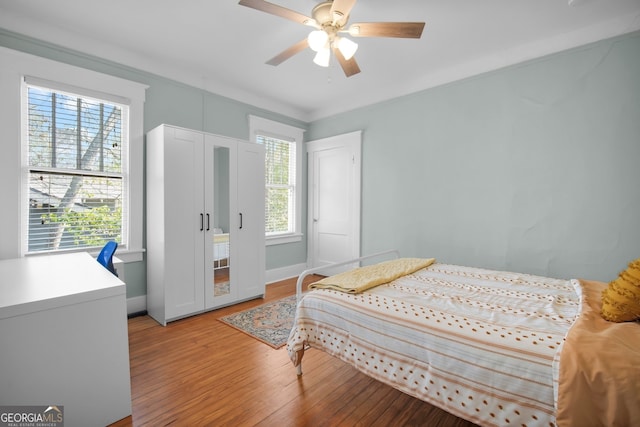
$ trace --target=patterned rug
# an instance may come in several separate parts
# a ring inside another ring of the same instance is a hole
[[[280,348],[285,345],[292,327],[295,314],[296,300],[296,296],[295,295],[261,305],[247,310],[222,317],[218,320],[237,329],[267,344],[276,349]]]

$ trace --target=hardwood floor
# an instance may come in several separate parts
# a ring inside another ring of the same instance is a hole
[[[466,427],[474,425],[372,379],[344,363],[320,351],[312,349],[306,352],[303,364],[303,375],[298,377],[285,349],[276,350],[218,321],[219,317],[287,296],[295,293],[295,278],[267,286],[266,297],[174,322],[162,327],[147,315],[128,320],[129,336],[133,415],[111,425],[116,427],[135,426],[391,426]]]

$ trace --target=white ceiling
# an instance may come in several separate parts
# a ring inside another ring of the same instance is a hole
[[[424,21],[426,25],[421,39],[356,38],[360,48],[355,56],[362,72],[347,79],[334,59],[328,69],[312,63],[313,52],[307,49],[276,67],[264,64],[267,60],[306,37],[311,28],[237,4],[239,0],[82,0],[0,0],[0,27],[19,33],[186,83],[228,97],[305,121],[310,121],[576,46],[640,29],[640,0],[359,0],[352,10],[349,22]],[[271,0],[271,2],[309,16],[318,0]]]

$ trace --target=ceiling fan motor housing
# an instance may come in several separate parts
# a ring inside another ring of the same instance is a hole
[[[333,1],[326,1],[315,6],[312,11],[312,17],[320,27],[329,33],[336,33],[346,25],[349,15],[345,16],[342,12],[338,11],[331,12]]]

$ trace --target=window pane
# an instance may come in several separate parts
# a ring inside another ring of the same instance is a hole
[[[51,167],[52,161],[52,149],[53,145],[51,139],[52,133],[52,93],[34,88],[29,88],[29,103],[28,107],[29,113],[29,166]]]
[[[101,246],[109,240],[121,241],[122,217],[122,179],[112,178],[49,174],[32,172],[29,176],[30,201],[29,210],[29,233],[28,238],[29,252],[61,249],[73,247],[92,247]]]
[[[121,173],[122,131],[122,115],[121,108],[117,106],[33,87],[29,87],[29,165],[35,167],[43,167],[112,172]]]
[[[266,219],[265,230],[267,234],[274,233],[282,233],[293,232],[290,228],[290,204],[291,190],[288,188],[273,187],[267,186],[265,195],[266,197],[265,204],[266,210],[265,215]]]
[[[107,119],[107,128],[103,130],[104,137],[103,146],[103,166],[101,170],[108,172],[122,172],[122,129],[122,111],[120,107],[112,106],[103,104],[104,110],[103,116]]]
[[[54,158],[50,167],[74,169],[82,169],[78,160],[79,153],[78,146],[78,112],[76,99],[60,94],[54,94],[54,115],[52,131],[55,145],[54,152]]]
[[[283,141],[271,138],[266,138],[265,142],[266,158],[266,182],[269,184],[289,184],[290,168],[290,148],[293,144],[286,141]]]

